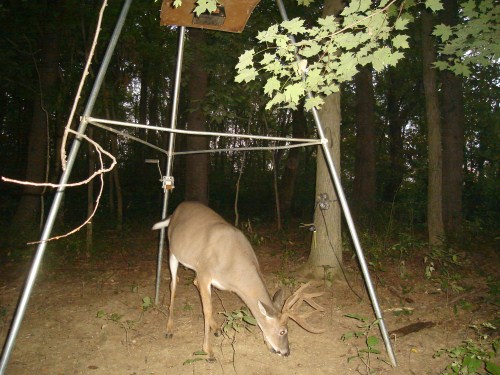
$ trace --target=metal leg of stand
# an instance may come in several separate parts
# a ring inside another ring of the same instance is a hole
[[[68,182],[81,142],[81,137],[76,136],[71,148],[68,158],[67,167],[60,179],[60,186],[57,190],[40,239],[40,243],[37,248],[22,294],[18,304],[10,330],[2,351],[2,355],[0,365],[0,375],[4,374],[14,346],[27,306],[47,244],[46,240],[49,239],[61,204],[65,189],[64,185]],[[78,128],[78,135],[84,135],[87,124],[86,117],[90,115],[92,111],[115,47],[131,4],[132,0],[126,0],[124,4],[114,31],[107,49],[97,77],[83,114],[81,123]]]
[[[170,128],[175,130],[177,120],[178,106],[182,68],[185,39],[185,28],[183,25],[179,30],[178,52],[176,65],[174,91]],[[155,295],[155,304],[158,305],[159,301],[163,255],[165,244],[165,228],[162,228],[160,232],[159,247],[158,253],[156,282]],[[170,178],[172,173],[173,165],[173,154],[175,143],[175,133],[170,133],[168,152],[166,171],[165,178]],[[170,189],[165,189],[164,194],[162,214],[161,218],[164,220],[167,218]]]
[[[348,204],[338,175],[329,149],[327,143],[322,143],[322,150],[330,172],[343,212],[350,232],[365,282],[376,317],[379,321],[379,325],[381,333],[390,361],[393,366],[397,366],[397,362],[394,353],[378,301],[371,279],[364,255]],[[321,141],[326,139],[317,109],[313,108],[313,115]],[[287,21],[288,17],[282,0],[276,0],[283,20]],[[296,54],[296,59],[300,62],[300,57]],[[294,37],[289,38],[295,43]]]

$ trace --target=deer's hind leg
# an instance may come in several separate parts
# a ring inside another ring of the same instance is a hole
[[[177,273],[179,262],[176,257],[171,253],[169,259],[169,264],[171,276],[170,291],[171,295],[170,296],[170,302],[168,319],[167,323],[167,327],[166,338],[172,338],[173,334],[173,321],[174,301],[177,282]]]

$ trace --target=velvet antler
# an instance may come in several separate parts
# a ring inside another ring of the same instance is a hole
[[[307,288],[314,284],[310,281],[303,285],[290,296],[288,297],[283,306],[282,311],[282,316],[285,316],[295,321],[301,327],[309,332],[317,334],[326,331],[323,329],[317,329],[305,321],[314,313],[318,311],[325,311],[325,309],[315,301],[312,299],[324,295],[324,292],[308,293],[305,292]],[[302,305],[305,302],[314,309],[308,312],[302,314],[298,314],[298,310]]]

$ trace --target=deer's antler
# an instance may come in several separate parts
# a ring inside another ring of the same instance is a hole
[[[313,284],[309,281],[288,297],[284,304],[282,311],[282,316],[286,316],[293,320],[304,329],[312,333],[322,333],[326,330],[313,327],[305,320],[310,316],[317,311],[325,311],[325,309],[315,301],[313,299],[324,294],[323,292],[309,293],[305,293],[305,290]],[[297,313],[303,302],[305,302],[314,309],[308,312],[301,314]]]

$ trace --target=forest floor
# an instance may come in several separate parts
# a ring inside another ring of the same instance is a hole
[[[324,313],[314,313],[310,323],[327,331],[321,334],[309,334],[294,323],[289,322],[290,357],[281,357],[268,351],[258,327],[252,326],[212,338],[217,362],[210,364],[194,353],[201,350],[203,335],[203,318],[199,296],[193,283],[194,273],[181,267],[176,303],[175,333],[172,339],[165,339],[166,314],[168,310],[169,272],[166,263],[163,268],[160,306],[152,306],[149,300],[154,298],[158,234],[144,230],[132,238],[118,238],[111,232],[102,237],[104,245],[97,246],[90,260],[83,260],[66,252],[59,253],[49,247],[26,312],[6,374],[10,375],[23,374],[256,374],[274,375],[283,374],[440,374],[453,360],[445,353],[436,358],[438,350],[455,348],[468,339],[472,340],[465,354],[479,349],[487,340],[481,339],[473,325],[483,334],[498,338],[498,331],[481,325],[486,322],[499,323],[499,254],[492,249],[457,254],[460,265],[451,265],[434,253],[434,269],[431,279],[425,277],[424,250],[399,249],[398,256],[371,257],[371,274],[399,366],[391,367],[377,326],[369,326],[375,319],[356,261],[349,251],[344,254],[345,270],[350,286],[344,281],[325,282],[318,288],[325,292],[317,301],[327,309]],[[302,240],[275,236],[270,229],[261,231],[258,237],[260,244],[254,247],[271,293],[284,283],[290,285],[304,281],[292,271],[306,260],[308,251]],[[30,263],[17,260],[0,264],[0,343],[5,340]],[[232,293],[218,291],[213,298],[215,312],[236,311],[244,304]],[[369,340],[373,353],[366,353],[367,346],[366,335],[379,337],[379,342]],[[216,314],[216,320],[222,325],[224,314]],[[359,332],[362,337],[351,337],[353,332]],[[498,366],[498,356],[493,360]]]

